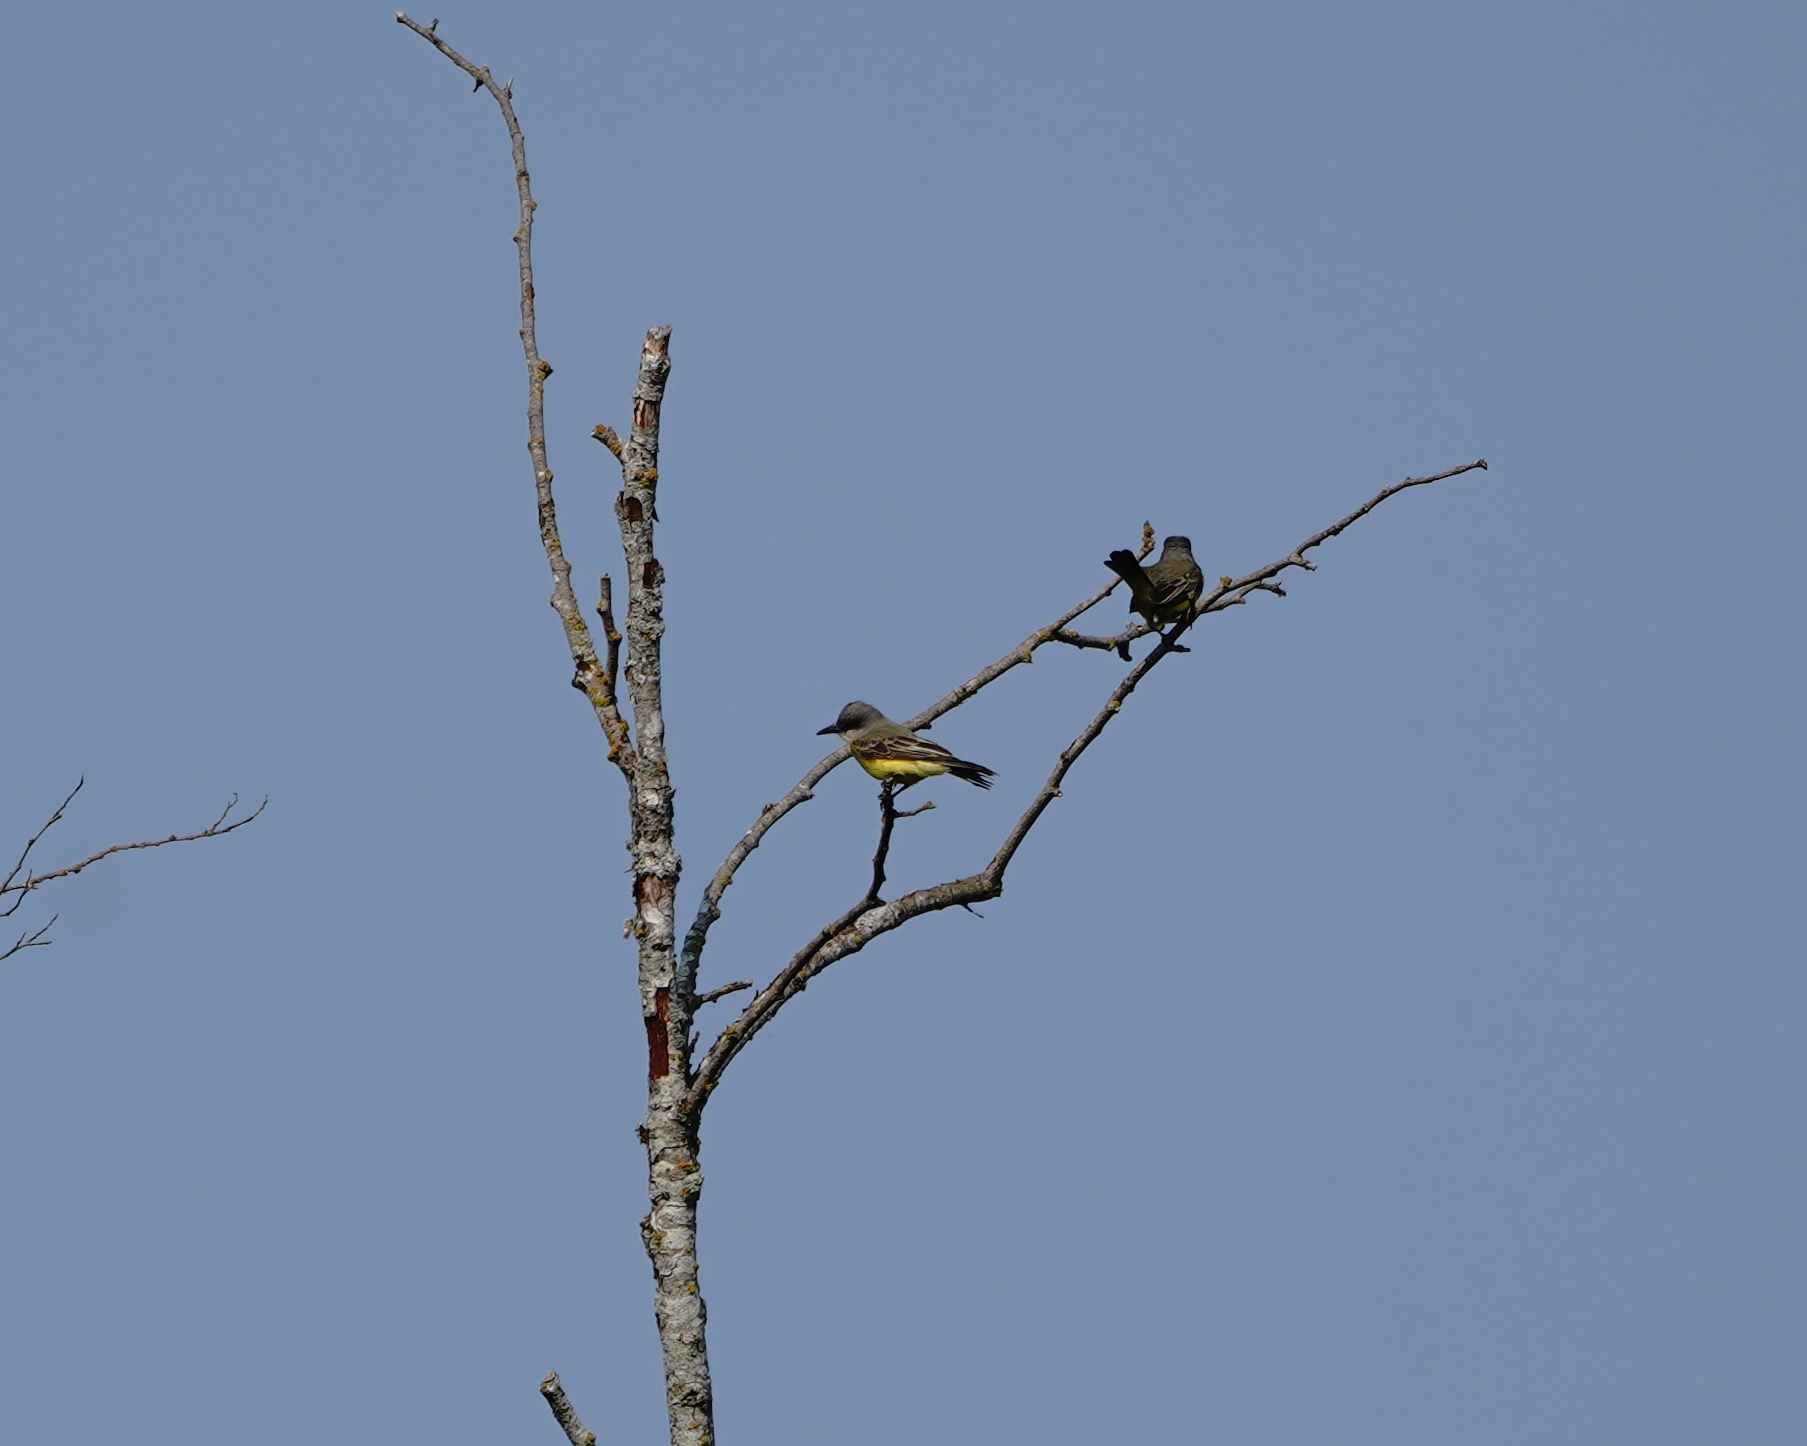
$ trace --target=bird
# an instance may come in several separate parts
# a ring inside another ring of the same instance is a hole
[[[1112,552],[1105,564],[1128,584],[1131,595],[1131,609],[1142,616],[1151,627],[1160,628],[1189,617],[1203,590],[1204,576],[1192,553],[1190,539],[1178,535],[1165,538],[1160,558],[1145,569],[1132,552],[1120,549]]]
[[[949,773],[982,789],[990,789],[994,771],[982,765],[958,758],[946,749],[885,716],[871,704],[856,700],[845,705],[832,725],[817,731],[819,735],[839,735],[848,745],[854,759],[872,777],[904,787],[926,778]]]

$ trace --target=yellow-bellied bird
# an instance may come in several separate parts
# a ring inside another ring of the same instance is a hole
[[[994,770],[959,758],[938,744],[924,738],[892,720],[868,703],[857,701],[846,704],[833,724],[819,731],[819,735],[839,735],[848,745],[854,759],[869,775],[884,781],[896,780],[904,787],[923,779],[949,773],[980,788],[990,788]]]

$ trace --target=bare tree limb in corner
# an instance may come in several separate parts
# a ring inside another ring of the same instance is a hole
[[[47,834],[63,819],[69,806],[85,785],[85,779],[79,780],[36,833],[28,839],[10,870],[0,881],[0,920],[15,915],[32,892],[50,883],[73,876],[113,855],[224,836],[250,823],[267,808],[267,797],[249,814],[231,821],[241,802],[235,793],[212,823],[197,832],[111,845],[96,851],[74,863],[40,873],[26,872],[32,853]],[[23,932],[12,944],[0,946],[0,962],[29,948],[49,946],[48,932],[58,916],[54,916],[36,929]]]
[[[641,1231],[651,1265],[673,1446],[709,1446],[714,1440],[713,1405],[696,1250],[696,1213],[703,1182],[699,1161],[701,1115],[732,1060],[813,978],[878,937],[929,913],[999,897],[1012,858],[1062,790],[1064,779],[1155,667],[1184,648],[1181,638],[1204,617],[1244,604],[1257,593],[1286,596],[1279,579],[1290,570],[1316,568],[1308,554],[1399,492],[1486,467],[1485,460],[1392,484],[1279,559],[1237,578],[1225,577],[1138,662],[1129,658],[1128,645],[1154,631],[1138,620],[1111,637],[1077,632],[1070,626],[1119,586],[1114,577],[907,722],[917,730],[974,697],[1048,644],[1123,655],[1130,665],[1107,690],[1101,705],[1054,761],[1044,782],[979,871],[885,901],[886,873],[895,824],[928,807],[899,811],[894,783],[881,785],[879,833],[869,883],[858,900],[818,930],[749,1001],[695,1062],[693,1024],[699,1006],[754,986],[743,980],[697,993],[700,963],[729,885],[772,828],[812,795],[817,784],[850,756],[842,745],[814,764],[790,790],[765,808],[707,882],[680,950],[674,925],[679,868],[661,686],[665,571],[654,553],[660,414],[669,366],[669,326],[647,331],[633,394],[632,425],[626,438],[604,425],[591,433],[619,463],[622,485],[614,503],[627,587],[625,625],[616,628],[612,579],[603,575],[597,609],[607,647],[602,659],[577,603],[557,528],[544,428],[544,383],[552,372],[537,350],[531,246],[534,201],[511,88],[437,38],[437,21],[424,27],[400,13],[397,21],[427,41],[496,100],[510,138],[517,185],[521,340],[528,373],[527,426],[542,540],[553,579],[552,595],[576,669],[573,684],[588,697],[627,788],[635,911],[625,931],[636,942],[641,1006],[648,1047],[648,1103],[640,1134],[647,1151],[650,1208]],[[540,1387],[573,1446],[594,1444],[553,1373]],[[1155,531],[1145,524],[1140,555],[1153,550]],[[633,723],[621,711],[617,688],[624,682]]]

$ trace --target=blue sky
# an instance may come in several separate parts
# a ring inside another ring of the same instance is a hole
[[[1190,534],[1210,574],[1265,563],[1387,482],[1486,456],[1493,468],[1398,499],[1320,553],[1320,572],[1203,626],[1087,757],[984,915],[933,918],[837,967],[735,1064],[706,1121],[703,1268],[726,1442],[1686,1443],[1799,1441],[1805,1335],[1800,641],[1803,13],[1790,5],[679,5],[652,11],[548,3],[437,10],[450,42],[515,82],[536,179],[553,465],[578,576],[612,566],[601,420],[620,426],[644,327],[674,325],[662,489],[671,744],[688,889],[821,751],[814,734],[849,697],[912,713],[1091,589],[1144,523]],[[148,1442],[267,1442],[556,1440],[533,1384],[554,1366],[604,1441],[660,1440],[663,1410],[641,1249],[640,1063],[619,794],[547,610],[520,413],[506,145],[493,106],[380,7],[120,3],[10,15],[0,425],[6,485],[0,828],[21,840],[79,775],[90,781],[53,854],[203,823],[234,790],[272,803],[234,839],[118,861],[47,898],[58,942],[0,966],[1,1436],[49,1444],[111,1427]],[[1122,665],[1065,653],[1020,670],[934,734],[1001,775],[991,795],[947,783],[892,856],[898,888],[966,871],[988,851]],[[872,790],[843,770],[746,867],[715,935],[704,983],[765,974],[862,887]]]

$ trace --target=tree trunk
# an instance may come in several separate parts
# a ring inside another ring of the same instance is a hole
[[[680,961],[676,947],[675,899],[681,864],[674,842],[675,815],[665,746],[662,701],[663,570],[654,552],[660,411],[669,364],[669,327],[654,327],[647,334],[634,393],[632,428],[620,455],[624,485],[615,503],[628,579],[626,687],[635,717],[629,778],[635,914],[631,929],[638,942],[638,975],[648,1047],[648,1112],[641,1132],[648,1151],[650,1208],[641,1229],[655,1279],[655,1309],[665,1370],[672,1446],[713,1446],[712,1387],[705,1342],[706,1311],[697,1280],[696,1212],[702,1184],[694,1119],[684,1106],[690,1083],[691,1028],[695,1005],[695,972]]]
[[[705,1340],[706,1306],[699,1289],[696,1247],[696,1213],[703,1182],[695,1140],[673,1108],[655,1108],[646,1130],[651,1208],[642,1223],[642,1235],[655,1278],[655,1309],[665,1376],[672,1446],[711,1446],[714,1441],[712,1388]],[[682,1093],[681,1082],[670,1093],[674,1107]]]

